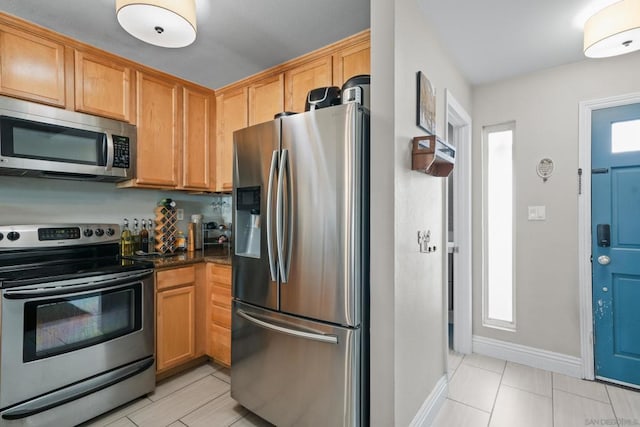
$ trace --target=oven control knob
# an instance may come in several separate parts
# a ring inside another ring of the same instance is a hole
[[[91,237],[93,235],[93,231],[92,230],[87,228],[83,231],[83,235],[86,237]]]
[[[116,231],[112,228],[107,228],[106,233],[109,236],[114,236],[115,232]]]
[[[12,231],[12,232],[7,233],[7,239],[11,241],[15,241],[19,239],[20,238],[20,234],[17,232]]]
[[[3,240],[4,236],[1,232],[0,235],[0,241]]]
[[[100,228],[97,228],[95,231],[95,235],[99,237],[103,236],[104,234],[104,230]]]

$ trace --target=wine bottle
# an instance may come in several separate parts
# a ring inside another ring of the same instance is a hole
[[[150,252],[149,251],[149,233],[146,227],[146,220],[142,218],[142,228],[140,232],[140,250],[146,253]]]

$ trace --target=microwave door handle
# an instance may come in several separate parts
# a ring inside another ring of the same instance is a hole
[[[103,134],[103,146],[106,142],[106,161],[105,170],[111,170],[113,166],[114,158],[114,147],[113,138],[111,133],[107,132]]]

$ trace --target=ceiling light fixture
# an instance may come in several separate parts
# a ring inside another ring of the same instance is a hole
[[[584,55],[591,58],[601,58],[614,56],[632,52],[640,49],[640,0],[622,0],[608,6],[592,15],[586,22],[584,28]]]
[[[187,46],[194,42],[196,37],[196,17],[195,0],[116,0],[116,11],[118,22],[131,35],[147,43],[168,48],[178,48]]]

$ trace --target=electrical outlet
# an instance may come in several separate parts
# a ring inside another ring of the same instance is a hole
[[[184,219],[184,209],[177,209],[177,220],[179,220],[179,221]]]

